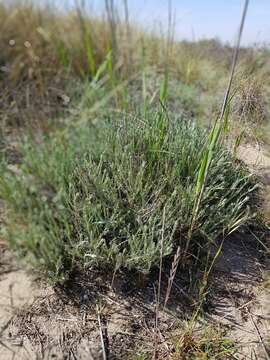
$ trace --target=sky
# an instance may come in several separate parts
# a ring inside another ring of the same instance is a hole
[[[233,43],[237,33],[241,16],[244,0],[171,0],[173,9],[176,15],[175,30],[175,37],[178,39],[198,40],[202,38],[210,38],[217,37],[224,42],[228,42]],[[242,45],[250,45],[256,43],[270,43],[270,0],[250,0],[250,4],[242,40]],[[168,0],[128,0],[130,17],[132,22],[135,22],[150,30],[155,29],[166,28],[168,20]],[[104,0],[85,0],[85,3],[91,3],[91,7],[93,11],[98,13],[104,10]],[[123,8],[123,0],[114,0],[115,4],[119,9]]]

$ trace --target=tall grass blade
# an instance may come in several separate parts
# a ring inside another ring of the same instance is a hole
[[[110,27],[111,37],[112,60],[112,61],[115,66],[116,55],[117,53],[117,45],[116,26],[116,12],[114,4],[114,0],[105,0],[105,7],[107,15],[108,22]]]
[[[206,182],[207,181],[208,171],[212,161],[213,150],[217,144],[220,138],[220,135],[224,126],[224,116],[226,114],[226,110],[228,106],[228,102],[233,79],[240,48],[240,44],[245,21],[249,2],[249,0],[245,0],[241,21],[236,44],[233,56],[231,71],[221,110],[220,116],[214,124],[210,134],[205,153],[201,162],[197,178],[196,187],[194,197],[194,205],[191,224],[185,250],[185,254],[187,252],[195,225],[197,216],[201,202]],[[228,123],[228,120],[225,116],[225,122]]]
[[[133,61],[133,57],[132,52],[133,54],[132,41],[132,35],[129,18],[129,13],[128,0],[123,0],[124,6],[125,21],[126,33],[126,65],[127,75],[128,79],[130,75],[131,74]]]
[[[94,75],[95,77],[96,70],[96,66],[94,54],[93,44],[91,32],[89,28],[89,26],[85,21],[84,28],[84,39],[86,48],[88,65],[89,71],[93,79]]]
[[[96,68],[93,45],[91,30],[90,31],[89,25],[85,19],[82,13],[86,13],[85,8],[85,4],[84,0],[81,1],[77,0],[75,1],[76,7],[76,9],[80,25],[81,31],[81,35],[83,42],[84,45],[86,49],[87,62],[88,66],[88,70],[93,78],[95,76]]]
[[[146,116],[147,112],[148,104],[147,85],[147,81],[146,62],[146,52],[144,43],[142,41],[141,59],[141,64],[142,82],[142,88],[143,104],[144,116]]]

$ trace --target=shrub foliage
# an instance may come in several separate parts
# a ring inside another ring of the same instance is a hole
[[[190,121],[175,117],[170,117],[162,110],[154,114],[149,112],[145,116],[109,116],[95,124],[72,127],[61,136],[56,133],[49,139],[45,139],[41,144],[24,146],[22,164],[16,169],[4,164],[2,168],[3,174],[0,181],[0,195],[6,202],[9,216],[6,226],[6,235],[13,246],[50,277],[56,280],[65,278],[74,267],[86,268],[97,267],[107,269],[129,268],[145,273],[157,264],[160,256],[160,242],[162,231],[164,231],[164,256],[170,255],[178,245],[183,250],[186,245],[188,233],[191,223],[197,174],[207,141],[207,131]],[[220,143],[214,148],[213,161],[204,191],[202,202],[193,229],[188,251],[189,256],[199,257],[218,236],[232,231],[250,220],[252,215],[248,206],[250,194],[254,191],[253,181]]]

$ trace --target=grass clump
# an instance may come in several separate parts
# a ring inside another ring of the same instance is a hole
[[[207,141],[207,132],[193,122],[173,117],[169,118],[162,110],[154,114],[117,117],[108,116],[104,121],[100,120],[96,125],[84,125],[44,140],[42,144],[24,146],[22,164],[16,169],[3,165],[0,183],[0,195],[6,202],[9,212],[6,229],[7,238],[18,251],[54,280],[64,279],[75,267],[88,268],[95,266],[105,269],[127,268],[146,273],[159,262],[161,234],[164,229],[164,246],[163,255],[168,257],[178,245],[184,251],[191,225],[197,175]],[[254,191],[253,182],[240,165],[235,163],[227,150],[218,143],[213,150],[212,163],[195,221],[192,225],[192,237],[189,241],[187,256],[199,258],[208,250],[209,244],[218,237],[234,230],[251,219],[252,215],[248,206],[250,194]],[[164,206],[165,210],[164,228],[162,230]]]
[[[239,119],[243,122],[248,125],[252,125],[265,123],[265,121],[268,117],[268,108],[266,99],[267,93],[264,80],[257,75],[257,79],[254,75],[253,77],[249,77],[240,79],[237,90],[235,99],[234,110]]]
[[[183,335],[177,340],[176,349],[175,353],[172,358],[176,360],[187,359],[185,360],[199,359],[197,360],[212,359],[220,360],[227,359],[233,359],[237,349],[236,345],[233,341],[226,336],[226,332],[222,329],[218,327],[211,326],[207,326],[199,332],[191,334],[187,333]]]

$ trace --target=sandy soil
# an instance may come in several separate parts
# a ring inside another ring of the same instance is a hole
[[[0,290],[2,295],[0,342],[0,360],[19,359],[103,359],[103,343],[106,350],[108,359],[128,359],[130,354],[134,355],[135,347],[138,352],[142,349],[152,351],[155,338],[154,330],[155,318],[155,295],[153,284],[151,280],[140,290],[135,282],[131,281],[127,283],[124,274],[115,279],[112,290],[109,279],[105,281],[96,274],[85,274],[77,279],[73,279],[73,285],[64,289],[50,287],[37,281],[21,270],[11,270],[0,277]],[[159,315],[159,342],[163,343],[161,348],[162,358],[166,358],[173,345],[166,339],[169,329],[173,329],[177,318],[183,318],[183,302],[179,302],[179,309],[174,305],[166,311],[161,309]],[[173,297],[180,296],[175,289]],[[9,256],[9,252],[5,251],[4,258]],[[12,286],[12,294],[8,291]],[[163,300],[166,293],[162,293]]]
[[[32,353],[34,359],[34,353],[31,349],[30,344],[22,346],[22,341],[19,339],[13,339],[9,330],[18,310],[25,306],[30,305],[34,299],[34,292],[32,286],[32,281],[30,277],[14,263],[14,259],[7,250],[5,244],[1,242],[0,247],[0,292],[0,359],[13,359],[15,354],[17,359],[29,359],[29,355]]]
[[[222,253],[216,264],[212,279],[213,296],[210,302],[212,301],[212,318],[230,327],[230,332],[231,336],[237,343],[239,347],[239,353],[237,359],[270,359],[269,348],[266,347],[267,342],[269,346],[270,330],[270,285],[266,286],[264,281],[270,278],[270,260],[262,249],[260,249],[256,246],[257,242],[253,235],[244,234],[235,236],[224,244]],[[270,220],[270,209],[269,205],[270,195],[270,156],[267,150],[257,145],[242,145],[238,150],[238,156],[248,167],[250,171],[258,176],[264,185],[262,187],[264,203],[262,204],[266,218]],[[270,234],[267,234],[268,249],[270,247]]]
[[[256,241],[251,235],[240,235],[230,238],[224,245],[222,254],[217,262],[210,281],[210,293],[208,302],[210,318],[228,327],[230,336],[237,343],[238,349],[237,359],[241,360],[264,359],[268,360],[264,344],[269,341],[270,327],[270,287],[267,288],[264,283],[264,278],[270,277],[270,261],[265,259],[265,255],[262,251],[255,247]]]

